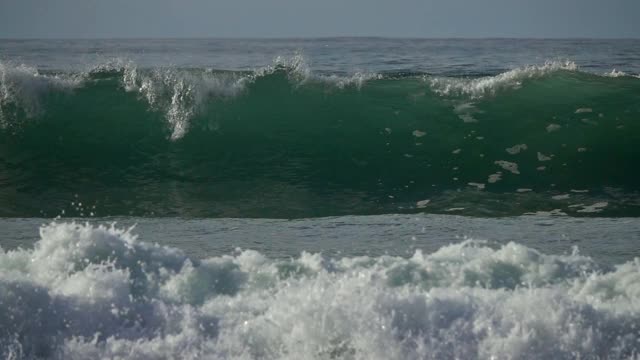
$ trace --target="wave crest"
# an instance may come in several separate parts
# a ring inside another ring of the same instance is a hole
[[[433,90],[437,93],[444,96],[468,96],[473,99],[478,99],[487,96],[495,95],[499,91],[520,88],[524,80],[542,77],[555,72],[562,71],[578,71],[577,65],[573,62],[568,61],[562,62],[552,61],[539,66],[529,66],[508,71],[495,76],[486,77],[471,79],[465,79],[434,77],[430,77],[426,78]]]
[[[0,63],[0,125],[7,126],[11,124],[10,120],[21,117],[32,118],[39,116],[45,111],[41,104],[44,98],[58,91],[67,92],[105,79],[120,78],[120,82],[126,91],[139,93],[153,111],[163,113],[171,130],[171,139],[176,140],[181,138],[187,133],[191,119],[203,110],[203,106],[213,101],[236,96],[245,90],[248,85],[262,78],[282,73],[296,86],[301,86],[308,82],[319,82],[339,88],[354,86],[359,88],[367,81],[381,78],[379,74],[356,73],[351,76],[325,75],[314,75],[304,56],[297,54],[291,57],[279,56],[274,59],[272,64],[248,73],[238,72],[215,71],[208,69],[192,69],[164,68],[142,69],[132,62],[125,59],[114,59],[97,65],[84,72],[69,74],[41,74],[37,69],[23,65],[16,66],[9,63]]]
[[[244,93],[248,86],[262,79],[273,76],[284,75],[294,87],[317,84],[342,89],[353,87],[359,90],[371,81],[396,78],[375,73],[357,72],[350,75],[322,74],[315,73],[303,55],[297,54],[289,57],[282,56],[276,57],[272,64],[249,72],[234,72],[199,69],[160,68],[142,69],[132,62],[125,59],[114,59],[95,66],[84,72],[72,73],[41,73],[37,69],[23,65],[14,65],[10,63],[0,63],[0,124],[6,127],[12,124],[12,120],[22,117],[31,118],[37,117],[47,110],[42,105],[44,99],[58,93],[68,93],[75,89],[90,86],[98,81],[117,78],[125,91],[139,93],[151,110],[162,113],[171,129],[171,139],[176,140],[182,138],[188,131],[192,119],[201,113],[205,105],[220,99],[232,98]],[[519,89],[525,80],[543,77],[556,72],[579,70],[574,62],[555,62],[511,70],[494,76],[479,78],[455,78],[431,76],[422,76],[432,92],[442,97],[461,96],[474,100],[495,95],[501,91]],[[608,77],[622,77],[628,75],[614,70]]]
[[[79,85],[82,81],[82,76],[75,75],[53,74],[42,74],[35,68],[24,65],[14,65],[10,63],[0,62],[0,128],[6,127],[10,125],[10,120],[19,117],[22,115],[28,118],[32,118],[40,114],[44,110],[41,106],[41,102],[44,97],[56,92],[63,92],[67,93]]]

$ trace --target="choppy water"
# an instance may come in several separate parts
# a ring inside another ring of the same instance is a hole
[[[318,39],[314,40],[178,40],[22,41],[0,40],[0,357],[15,359],[178,359],[634,359],[640,354],[640,214],[638,145],[640,138],[640,42],[635,40],[470,40]]]

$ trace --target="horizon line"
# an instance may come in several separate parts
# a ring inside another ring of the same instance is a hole
[[[0,37],[0,41],[43,40],[51,40],[55,41],[64,40],[325,40],[348,39],[369,39],[392,40],[640,40],[640,37],[510,37],[506,36],[468,37],[460,36],[438,37],[395,36],[341,35],[336,36],[309,36],[299,37],[293,36],[289,37],[271,36],[244,37],[204,36],[149,37]]]

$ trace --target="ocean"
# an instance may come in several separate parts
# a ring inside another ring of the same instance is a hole
[[[0,40],[0,358],[14,359],[640,359],[640,45],[640,40],[436,39],[328,38],[296,39]]]

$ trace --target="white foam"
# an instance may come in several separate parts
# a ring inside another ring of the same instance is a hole
[[[242,93],[249,84],[267,76],[280,72],[284,72],[295,87],[311,81],[317,81],[339,89],[354,86],[359,89],[368,81],[382,78],[380,74],[357,72],[349,76],[342,76],[332,75],[326,76],[314,74],[304,56],[298,54],[289,57],[279,56],[274,59],[272,64],[258,69],[249,74],[214,72],[196,72],[172,68],[156,69],[150,73],[139,71],[132,63],[127,63],[124,67],[123,81],[127,90],[140,92],[152,107],[165,113],[167,120],[172,128],[172,139],[176,140],[181,138],[187,133],[191,119],[201,111],[207,100],[233,97]]]
[[[488,183],[495,183],[501,180],[502,174],[502,172],[498,171],[497,173],[491,174],[488,177]]]
[[[82,75],[48,74],[42,74],[35,68],[24,65],[17,65],[5,62],[0,62],[0,127],[5,127],[9,126],[11,121],[15,118],[15,114],[8,113],[10,106],[18,111],[23,111],[27,118],[31,118],[40,114],[43,110],[41,104],[43,97],[49,92],[53,90],[68,92],[79,86],[84,79]]]
[[[505,170],[509,171],[514,174],[520,174],[519,170],[518,169],[518,164],[516,163],[503,160],[498,160],[493,163],[499,166]]]
[[[607,72],[603,74],[604,76],[609,77],[616,78],[625,77],[640,78],[640,75],[636,74],[637,75],[627,73],[623,71],[620,71],[616,69],[614,69],[610,72]]]
[[[474,102],[465,102],[454,106],[453,110],[464,123],[476,123],[479,121],[472,114],[478,113],[482,113],[484,112],[476,108]]]
[[[333,85],[340,89],[341,89],[353,86],[357,88],[357,89],[361,89],[363,85],[370,81],[375,80],[379,80],[383,78],[381,74],[366,72],[357,72],[352,75],[348,76],[328,75],[330,76],[315,75],[314,79]]]
[[[549,124],[546,128],[547,132],[552,132],[557,131],[561,129],[561,126],[557,124]]]
[[[252,81],[249,77],[231,73],[195,72],[187,70],[182,70],[171,68],[160,68],[145,72],[138,70],[136,66],[129,64],[123,70],[123,82],[126,90],[139,92],[153,110],[163,112],[172,130],[171,138],[174,140],[182,138],[188,130],[192,118],[202,110],[202,106],[207,100],[232,97],[237,95],[244,89],[247,82]]]
[[[464,95],[476,99],[494,95],[499,91],[507,89],[515,89],[520,88],[524,80],[541,77],[553,72],[562,71],[573,71],[577,70],[576,64],[572,62],[547,62],[543,65],[539,66],[529,66],[508,71],[495,76],[484,77],[480,78],[456,78],[430,77],[426,78],[434,92],[440,95],[447,96],[457,96]]]
[[[580,213],[596,213],[600,212],[605,208],[608,206],[608,202],[598,202],[588,206],[584,206],[583,209],[577,211]]]
[[[475,187],[479,190],[483,190],[485,189],[485,185],[484,183],[468,182],[468,185],[471,186]]]
[[[588,358],[598,354],[611,358],[633,358],[640,350],[637,340],[640,329],[640,260],[608,269],[579,254],[546,255],[514,242],[501,246],[470,240],[444,247],[429,255],[417,250],[411,258],[385,256],[332,258],[305,252],[295,259],[272,260],[250,249],[200,261],[188,258],[179,250],[141,242],[129,230],[68,223],[54,223],[41,228],[41,238],[34,249],[0,251],[0,356],[18,358],[94,359],[99,358],[154,359],[168,358],[321,359],[530,358]]]
[[[417,138],[418,138],[422,137],[426,135],[426,132],[418,130],[414,130],[412,133],[413,136]]]
[[[550,157],[554,155],[547,156],[540,152],[537,152],[537,157],[538,161],[542,162],[546,161],[550,161],[552,158]]]
[[[309,81],[315,81],[324,83],[340,89],[353,86],[359,89],[368,81],[382,79],[383,75],[372,72],[355,72],[349,75],[342,76],[333,74],[329,75],[318,74],[313,71],[308,61],[304,55],[300,53],[296,53],[290,56],[278,56],[273,60],[272,64],[255,70],[250,78],[254,80],[274,73],[280,71],[284,71],[292,82],[298,86]]]
[[[515,155],[521,152],[522,151],[527,150],[527,145],[525,144],[517,144],[512,147],[505,149],[507,153],[512,154],[510,155]]]

